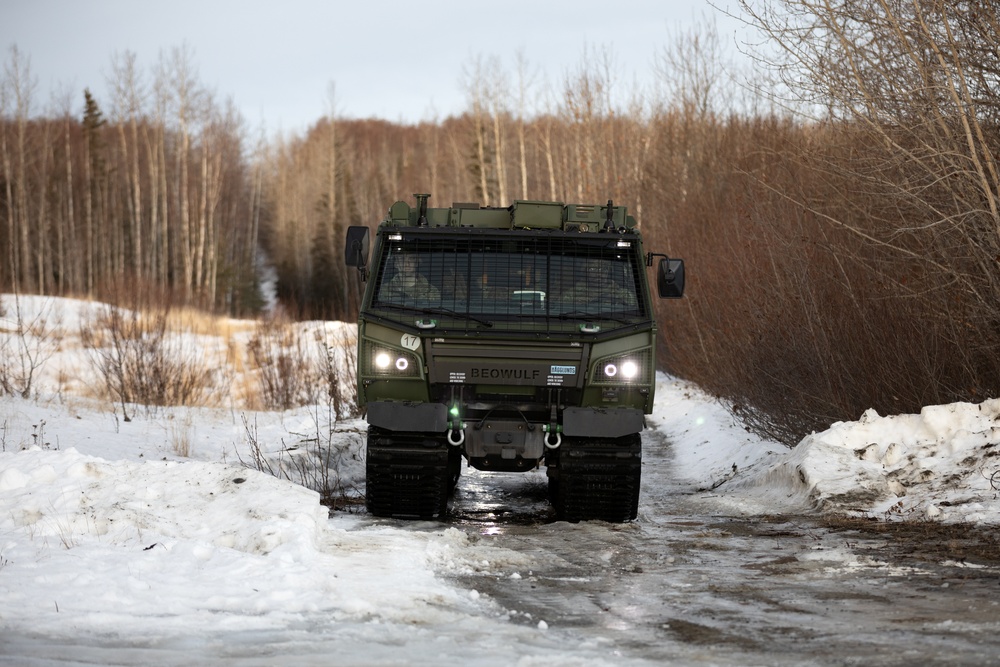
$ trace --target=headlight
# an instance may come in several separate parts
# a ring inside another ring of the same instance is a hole
[[[392,372],[393,369],[401,373],[405,373],[410,367],[410,358],[404,353],[393,351],[379,350],[375,353],[373,361],[375,370],[381,372]]]
[[[419,376],[420,365],[417,358],[409,352],[385,347],[373,342],[366,342],[366,355],[362,358],[366,361],[361,371],[365,374],[386,377],[415,377]]]
[[[620,366],[614,362],[610,362],[605,365],[603,370],[606,377],[610,379],[620,375],[620,379],[627,381],[635,379],[639,372],[639,366],[634,360],[625,360],[620,362]]]
[[[605,357],[597,359],[593,367],[593,381],[598,384],[609,385],[631,385],[649,382],[652,375],[652,351],[648,349],[640,349],[618,355]]]

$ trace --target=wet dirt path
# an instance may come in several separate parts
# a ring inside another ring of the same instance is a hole
[[[489,596],[510,612],[512,622],[545,625],[566,633],[568,641],[603,646],[625,658],[682,664],[761,665],[910,665],[914,664],[979,665],[1000,664],[1000,559],[994,534],[929,527],[893,530],[860,522],[830,522],[817,517],[734,517],[713,498],[672,484],[669,466],[669,446],[653,430],[644,435],[643,494],[638,522],[623,525],[554,522],[547,504],[544,473],[519,476],[472,473],[463,477],[452,503],[452,523],[484,540],[531,557],[532,569],[512,577],[473,575],[462,577],[459,583]]]

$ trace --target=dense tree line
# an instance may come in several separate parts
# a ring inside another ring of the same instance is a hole
[[[67,99],[61,114],[35,115],[34,85],[26,57],[13,48],[8,58],[0,101],[4,116],[0,131],[0,238],[6,251],[0,270],[0,282],[7,291],[106,297],[137,280],[170,289],[181,301],[215,309],[247,310],[260,304],[255,289],[254,257],[258,246],[255,203],[261,182],[246,154],[242,123],[233,106],[219,106],[197,81],[188,52],[178,50],[158,65],[152,84],[145,84],[130,53],[114,59],[114,99],[105,105],[84,89],[80,106]]]
[[[29,80],[14,52],[5,75],[0,174],[0,232],[9,256],[0,271],[4,289],[100,295],[106,282],[123,272],[167,287],[191,302],[229,312],[252,313],[259,305],[259,266],[272,265],[282,305],[299,317],[352,319],[360,286],[341,258],[344,231],[349,224],[377,224],[393,201],[429,191],[436,206],[462,200],[503,206],[518,198],[623,203],[638,217],[649,247],[688,261],[689,283],[685,300],[658,304],[662,366],[730,400],[749,426],[790,443],[839,419],[857,419],[868,407],[886,413],[918,411],[922,405],[1000,395],[1000,179],[998,165],[998,10],[991,5],[927,0],[774,0],[745,4],[745,14],[764,36],[748,88],[733,84],[717,34],[710,29],[671,37],[656,64],[661,88],[623,95],[610,54],[585,52],[578,69],[556,84],[541,85],[520,59],[510,71],[496,59],[477,59],[466,71],[467,108],[462,115],[411,126],[377,120],[319,119],[305,135],[271,139],[250,152],[240,119],[199,88],[182,51],[158,66],[148,92],[138,85],[130,59],[117,60],[118,92],[108,114],[88,95],[82,113],[43,118],[32,114],[25,98]]]

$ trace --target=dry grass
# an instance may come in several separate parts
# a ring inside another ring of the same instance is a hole
[[[193,421],[189,414],[179,421],[171,421],[169,425],[169,435],[171,448],[177,455],[185,458],[190,457],[192,450],[192,444],[191,439],[192,435]]]
[[[168,314],[168,329],[174,332],[186,332],[197,335],[218,337],[223,340],[229,340],[236,336],[253,330],[255,322],[248,320],[234,320],[230,318],[219,316],[203,310],[185,306],[171,308]]]
[[[115,402],[127,420],[142,405],[147,411],[158,406],[229,406],[253,410],[281,410],[330,401],[340,417],[354,413],[354,340],[338,336],[314,325],[301,325],[282,318],[266,318],[255,321],[236,321],[192,308],[174,306],[172,301],[152,291],[133,295],[128,304],[98,306],[95,315],[83,322],[79,333],[82,346],[89,352],[92,367],[102,383],[94,390],[99,397]]]

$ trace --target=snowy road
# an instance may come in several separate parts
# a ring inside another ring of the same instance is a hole
[[[672,486],[667,446],[654,430],[645,435],[644,493],[638,522],[624,525],[548,523],[542,474],[534,480],[467,475],[452,508],[464,530],[477,530],[484,541],[530,558],[532,570],[515,579],[482,574],[460,577],[462,586],[473,588],[512,612],[512,622],[530,625],[540,620],[563,633],[569,655],[575,646],[599,647],[623,659],[675,664],[769,665],[790,664],[845,665],[998,664],[1000,649],[1000,563],[972,565],[958,561],[941,561],[941,544],[923,542],[926,535],[904,537],[823,526],[818,519],[802,517],[743,518],[729,515],[713,497]]]

